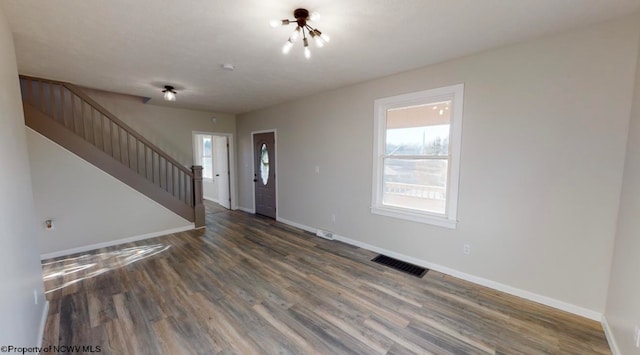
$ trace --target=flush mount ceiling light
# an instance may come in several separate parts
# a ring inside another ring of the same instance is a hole
[[[164,100],[169,101],[176,101],[176,96],[177,92],[175,91],[173,86],[167,85],[164,86],[165,90],[161,91],[164,93]]]
[[[296,27],[285,44],[282,49],[283,54],[288,54],[296,41],[302,36],[305,57],[308,59],[311,57],[311,53],[308,42],[307,33],[315,42],[317,47],[320,48],[324,46],[324,44],[330,41],[330,37],[317,29],[309,25],[308,21],[317,21],[319,18],[319,14],[315,12],[310,15],[308,9],[298,8],[293,13],[295,20],[290,20],[286,19],[282,20],[274,20],[270,22],[271,27],[285,26],[291,24],[296,24]]]

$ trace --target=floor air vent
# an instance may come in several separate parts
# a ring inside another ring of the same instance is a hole
[[[383,255],[377,255],[372,261],[395,269],[408,274],[421,278],[425,275],[428,270],[424,268],[399,260]]]

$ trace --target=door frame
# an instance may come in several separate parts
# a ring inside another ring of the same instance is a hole
[[[273,132],[274,136],[274,144],[276,148],[275,153],[275,159],[276,163],[274,175],[275,177],[275,184],[276,216],[275,220],[279,220],[279,201],[278,197],[279,191],[279,182],[278,169],[279,163],[278,152],[279,150],[277,140],[277,129],[269,129],[265,130],[251,131],[251,160],[252,168],[251,179],[254,179],[256,174],[255,167],[255,157],[254,134],[269,133]],[[252,206],[253,206],[252,210],[254,214],[256,210],[255,191],[256,183],[252,181]]]
[[[228,150],[229,159],[228,160],[230,176],[229,178],[230,192],[230,210],[236,210],[237,208],[236,171],[235,152],[235,146],[233,133],[220,132],[200,131],[192,131],[192,137],[193,161],[195,161],[195,157],[196,151],[195,147],[196,141],[196,135],[226,136],[228,140],[229,145]]]

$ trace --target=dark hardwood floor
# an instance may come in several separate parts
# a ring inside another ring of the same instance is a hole
[[[89,253],[43,261],[45,285],[50,306],[43,345],[98,345],[104,354],[346,354],[429,354],[606,354],[610,353],[601,324],[432,271],[419,279],[371,262],[375,253],[338,242],[325,240],[272,220],[208,205],[206,229],[176,234],[98,250]]]
[[[229,211],[228,209],[219,204],[209,200],[204,200],[205,210],[207,214],[214,214],[216,213]]]

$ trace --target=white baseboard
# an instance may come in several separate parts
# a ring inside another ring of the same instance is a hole
[[[236,206],[238,207],[236,209],[247,213],[254,214],[255,214],[255,210],[253,209],[248,208],[240,206]]]
[[[366,249],[433,270],[467,281],[532,301],[574,314],[593,320],[600,322],[602,318],[602,314],[598,312],[531,292],[473,275],[462,272],[451,268],[426,261],[362,242],[339,235],[335,234],[333,236],[335,240]],[[281,218],[276,219],[281,222],[315,234],[317,228],[310,227]]]
[[[217,203],[219,203],[219,200],[217,199],[211,198],[213,197],[203,196],[203,200],[204,199]]]
[[[602,314],[598,312],[581,307],[528,291],[524,290],[463,272],[447,267],[405,255],[388,250],[334,234],[334,238],[340,241],[379,253],[417,265],[430,269],[474,283],[529,300],[597,321],[601,320]]]
[[[608,322],[605,316],[606,315],[603,315],[601,321],[604,331],[607,340],[611,351],[613,355],[620,355],[622,354],[618,346],[612,331]]]
[[[36,343],[38,348],[41,348],[46,324],[48,316],[49,309],[50,303],[49,305],[49,301],[45,301],[41,317],[41,320],[38,331],[38,336],[37,341]]]
[[[304,230],[311,233],[315,235],[317,229],[312,228],[295,222],[279,217],[276,220],[279,222],[281,222],[294,227]]]
[[[59,257],[88,251],[121,244],[133,242],[156,237],[186,231],[195,229],[195,226],[192,222],[192,224],[182,227],[150,233],[142,235],[99,243],[79,247],[43,254],[40,255],[41,260]]]

